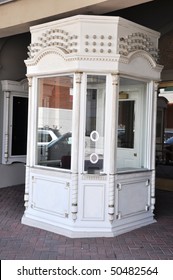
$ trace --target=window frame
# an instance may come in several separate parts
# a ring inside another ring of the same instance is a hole
[[[66,72],[68,73],[55,73],[57,74],[39,76],[35,77],[35,82],[33,82],[34,86],[35,98],[33,102],[36,106],[35,107],[35,120],[34,128],[32,134],[33,139],[34,157],[33,156],[34,166],[37,168],[45,169],[50,170],[55,170],[64,172],[68,173],[71,172],[71,168],[69,169],[65,169],[60,167],[46,166],[39,164],[38,159],[38,153],[37,149],[38,145],[38,137],[37,133],[38,127],[38,117],[39,99],[39,93],[40,95],[39,88],[39,80],[44,79],[54,78],[59,77],[63,77],[70,76],[72,77],[73,91],[72,95],[74,95],[75,81],[75,77],[74,73],[70,72]],[[72,100],[72,111],[71,128],[73,128],[73,115],[74,103]],[[71,157],[72,155],[72,144],[71,142]],[[69,162],[72,162],[72,158],[71,161]]]

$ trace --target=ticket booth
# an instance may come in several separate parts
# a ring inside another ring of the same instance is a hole
[[[27,75],[29,83],[29,114],[25,197],[25,211],[22,219],[22,223],[71,237],[85,237],[114,236],[154,222],[153,212],[155,203],[155,138],[157,86],[162,68],[157,62],[158,58],[158,43],[159,33],[119,17],[93,16],[80,15],[36,26],[31,28],[31,44],[29,48],[28,58],[25,62],[27,67]]]

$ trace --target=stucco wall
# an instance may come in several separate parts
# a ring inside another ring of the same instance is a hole
[[[27,47],[30,42],[30,33],[13,36],[0,39],[0,80],[12,80],[17,81],[26,78],[26,67],[23,60],[27,58]],[[7,165],[0,164],[0,188],[10,186],[21,184],[24,184],[25,180],[25,164],[21,163],[15,163]],[[2,125],[2,119],[4,115],[0,114],[0,121]],[[2,114],[2,106],[0,106],[1,112]],[[1,138],[3,133],[0,133]]]
[[[5,187],[17,185],[24,184],[25,180],[25,165],[22,163],[16,163],[14,164],[8,165],[4,165],[0,164],[0,179],[1,177],[0,184],[0,188],[4,188]]]

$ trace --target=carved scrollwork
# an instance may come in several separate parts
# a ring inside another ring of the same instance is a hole
[[[71,207],[72,217],[74,221],[77,219],[78,205],[78,174],[73,173],[72,176],[72,181],[71,185],[72,191],[72,203]]]

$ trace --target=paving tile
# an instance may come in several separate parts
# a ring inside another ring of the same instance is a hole
[[[39,229],[22,225],[21,220],[24,210],[23,201],[24,185],[17,186],[0,189],[0,259],[17,260],[74,260],[129,260],[173,260],[173,192],[161,191],[156,190],[156,207],[155,214],[157,223],[114,237],[108,238],[79,238],[73,239]]]

